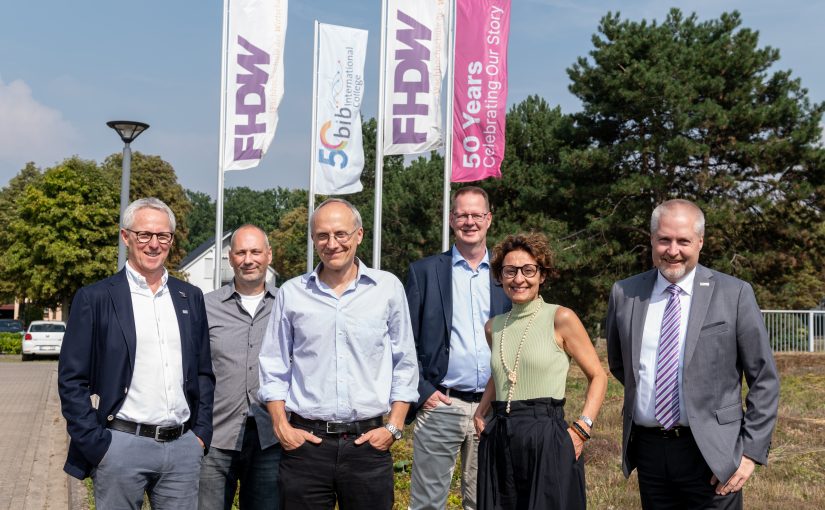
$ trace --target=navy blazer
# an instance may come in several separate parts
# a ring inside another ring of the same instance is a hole
[[[111,433],[106,426],[116,415],[122,406],[131,383],[135,361],[136,341],[135,322],[129,285],[125,269],[110,277],[80,289],[74,297],[61,350],[58,371],[58,389],[70,439],[69,452],[63,469],[69,474],[80,479],[87,477],[103,458],[111,441]],[[190,412],[189,427],[208,447],[212,434],[212,410],[215,381],[211,366],[208,327],[202,292],[191,284],[169,277],[167,283],[177,316],[181,339],[184,391]],[[94,393],[100,397],[97,409],[92,407],[91,397]]]
[[[409,307],[419,366],[419,401],[409,409],[408,420],[413,418],[417,410],[434,392],[446,374],[448,366],[452,320],[452,249],[442,253],[419,260],[410,265],[406,291]],[[490,317],[507,312],[511,307],[510,301],[493,279],[491,272],[490,291]]]

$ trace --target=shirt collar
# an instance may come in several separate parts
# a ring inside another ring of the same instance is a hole
[[[151,290],[147,282],[146,278],[134,269],[127,260],[124,267],[125,267],[128,281],[134,286],[141,289]],[[168,271],[164,266],[161,280],[161,284],[158,289],[158,293],[165,289],[168,279]]]
[[[470,267],[469,263],[458,250],[454,243],[451,250],[451,263],[452,267],[459,265],[464,265],[468,268]],[[489,251],[485,248],[485,252],[484,256],[479,264],[478,268],[485,267],[489,267]]]
[[[234,278],[227,284],[220,289],[222,290],[221,301],[226,301],[234,297],[236,293],[240,296],[237,292],[235,287]],[[265,283],[265,296],[268,295],[274,297],[277,291],[277,289],[273,283],[270,281]]]
[[[357,274],[350,286],[359,284],[363,279],[374,284],[378,282],[378,278],[376,276],[377,270],[368,267],[356,256],[355,261],[357,268]],[[314,282],[316,286],[319,286],[319,273],[324,265],[320,261],[311,272],[305,275],[305,283]]]
[[[688,295],[692,295],[693,291],[694,281],[696,271],[695,267],[680,279],[676,284],[681,290],[681,291]],[[671,283],[657,269],[657,277],[653,292],[653,296],[658,295],[666,292],[667,288]]]

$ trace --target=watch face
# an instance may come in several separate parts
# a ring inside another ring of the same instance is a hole
[[[400,431],[396,431],[393,435],[396,440],[400,440],[402,437],[402,432]]]

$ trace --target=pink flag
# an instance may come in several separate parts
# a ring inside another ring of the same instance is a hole
[[[505,128],[507,85],[507,53],[510,19],[510,0],[456,0],[456,11],[455,55],[452,160],[452,182],[465,182],[481,180],[490,177],[501,178],[500,168],[505,148]]]

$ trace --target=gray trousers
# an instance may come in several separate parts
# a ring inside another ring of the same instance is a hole
[[[112,430],[112,443],[100,463],[92,473],[94,489],[95,505],[98,510],[121,509],[141,510],[145,491],[148,495],[153,510],[197,510],[198,482],[203,451],[196,436],[191,430],[175,441],[159,442],[149,438]]]
[[[462,492],[462,502],[464,510],[475,510],[476,506],[478,440],[476,440],[472,417],[478,405],[453,398],[450,406],[442,403],[432,410],[419,409],[414,426],[413,443],[413,463],[411,475],[411,485],[410,508],[414,510],[444,510],[457,458],[460,451],[462,470],[461,484]]]

